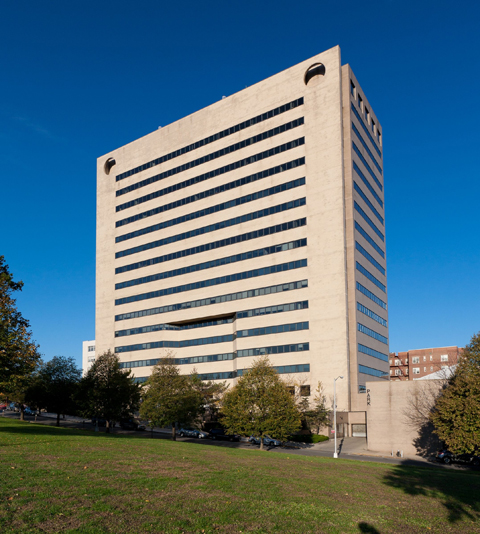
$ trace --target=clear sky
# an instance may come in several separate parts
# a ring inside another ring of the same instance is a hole
[[[1,222],[0,249],[16,279],[24,280],[25,288],[18,298],[18,306],[30,323],[45,360],[57,355],[73,356],[81,364],[81,341],[94,339],[96,166],[97,157],[327,49],[340,44],[343,63],[350,63],[383,126],[389,297],[390,351],[467,343],[480,328],[480,176],[478,160],[480,153],[480,4],[475,1],[390,0],[354,1],[179,1],[175,3],[154,1],[29,0],[3,3],[0,8],[0,150],[1,170],[0,209]]]

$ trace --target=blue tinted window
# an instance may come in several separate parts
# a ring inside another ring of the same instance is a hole
[[[357,291],[358,290],[366,296],[371,300],[386,310],[387,308],[387,304],[366,288],[358,282],[356,284]]]
[[[359,372],[365,374],[378,377],[385,377],[389,374],[388,373],[380,370],[369,367],[363,365],[359,365]]]
[[[352,128],[356,135],[358,139],[359,140],[369,156],[371,160],[381,175],[382,173],[382,169],[381,167],[376,160],[373,154],[369,148],[367,144],[362,137],[360,133],[353,122],[352,123]]]
[[[361,303],[357,302],[357,310],[371,318],[380,324],[385,327],[387,327],[387,321],[382,317],[375,313],[371,310],[367,308],[363,305]]]
[[[377,262],[368,252],[368,251],[357,242],[355,242],[356,248],[368,261],[384,275],[385,275],[385,270],[382,265]]]
[[[206,155],[195,160],[148,178],[142,181],[119,190],[115,193],[117,197],[137,189],[156,182],[202,164],[213,160],[269,138],[299,126],[305,121],[301,118],[257,135],[221,149],[213,153]],[[176,189],[169,190],[168,188],[144,196],[125,203],[116,207],[117,212],[169,193]],[[242,160],[243,164],[235,163],[213,171],[207,175],[201,175],[206,179],[230,170],[233,164],[236,168],[249,164],[252,157],[256,161],[259,159],[264,159],[266,152],[262,152],[263,156],[258,155]],[[190,180],[182,186],[185,187],[199,181],[198,177]],[[282,145],[283,149],[280,153],[287,149],[286,145]]]
[[[383,242],[384,240],[384,236],[383,234],[378,228],[375,224],[368,216],[356,201],[354,201],[354,207],[355,209],[380,238]]]
[[[383,202],[380,197],[376,192],[368,180],[364,175],[358,166],[354,161],[353,163],[353,167],[356,173],[361,179],[368,189],[374,198],[383,209]]]
[[[269,208],[267,208],[241,216],[233,218],[203,227],[158,240],[142,245],[121,251],[115,254],[115,258],[123,257],[150,249],[155,248],[194,237],[228,227],[240,224],[247,221],[265,217],[272,214],[289,210],[306,204],[305,198],[301,198],[296,200]],[[305,184],[305,178],[286,183],[281,186],[262,191],[254,198],[250,195],[222,204],[225,209],[261,198],[276,194],[294,188],[299,187]],[[216,206],[202,211],[202,215],[213,213]],[[173,221],[174,225],[185,221],[185,217],[181,217]]]
[[[377,153],[381,158],[381,152],[377,146],[373,138],[369,132],[362,119],[360,116],[352,103],[351,108],[358,120],[364,131],[367,135]],[[373,121],[372,124],[373,126]]]
[[[382,258],[386,258],[384,252],[377,244],[372,238],[361,226],[356,220],[355,223],[355,228],[379,254]]]
[[[358,331],[383,343],[387,345],[388,345],[388,339],[377,332],[359,323],[358,324]]]
[[[226,137],[251,126],[259,123],[304,104],[304,99],[300,98],[289,103],[276,108],[268,112],[262,114],[205,138],[197,142],[182,148],[144,164],[116,176],[116,181],[119,181],[144,170],[155,166],[213,142],[219,139]]]
[[[355,190],[370,209],[374,215],[375,215],[382,225],[384,224],[384,219],[376,209],[368,198],[361,189],[358,184],[354,181],[354,188]]]
[[[383,284],[374,276],[358,262],[356,262],[356,267],[359,272],[360,272],[367,278],[384,292],[386,292],[386,286]]]
[[[201,299],[174,304],[148,309],[120,314],[115,316],[115,321],[118,321],[176,311],[226,302],[249,298],[299,289],[308,287],[308,280],[302,280],[300,281],[292,282],[243,291],[205,299]]]
[[[352,147],[354,151],[360,159],[363,164],[378,187],[379,187],[380,191],[383,191],[383,187],[382,185],[371,168],[367,162],[354,142],[353,141],[352,146]]]

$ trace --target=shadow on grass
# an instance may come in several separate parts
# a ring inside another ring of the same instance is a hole
[[[373,526],[369,524],[364,522],[360,522],[358,525],[360,533],[375,534],[380,534],[380,531],[378,530]]]
[[[480,475],[475,472],[462,472],[450,469],[429,470],[413,467],[404,462],[390,470],[383,480],[384,484],[403,490],[407,495],[431,497],[442,503],[448,513],[448,522],[453,523],[465,519],[476,521],[480,520],[480,501],[478,497],[480,493]]]

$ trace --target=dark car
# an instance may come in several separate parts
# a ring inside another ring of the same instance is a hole
[[[210,439],[217,440],[224,440],[233,442],[234,441],[240,441],[240,436],[235,434],[230,435],[226,433],[224,429],[211,429],[208,436]]]
[[[146,429],[145,425],[139,421],[133,418],[128,418],[130,419],[124,419],[120,420],[119,424],[121,428],[125,430],[129,430],[142,431]]]
[[[265,435],[263,439],[263,442],[265,446],[281,446],[282,442],[267,435]],[[253,444],[260,444],[260,437],[256,437],[252,435],[249,439],[248,441]]]
[[[187,437],[192,437],[200,439],[203,439],[209,436],[206,432],[197,429],[185,428],[181,428],[179,432],[179,436],[182,437],[186,436]]]
[[[469,464],[475,466],[480,466],[480,456],[472,454],[464,454],[456,455],[445,449],[438,452],[436,456],[437,460],[438,460],[446,464],[455,463]]]

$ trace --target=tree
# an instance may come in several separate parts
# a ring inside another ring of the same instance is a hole
[[[40,359],[39,346],[33,341],[29,323],[16,308],[16,301],[12,296],[14,292],[22,290],[23,282],[15,282],[4,260],[4,256],[0,256],[0,392],[6,397],[20,402],[23,401],[23,395],[33,372],[37,366]],[[23,419],[23,404],[20,418]]]
[[[25,397],[26,402],[35,406],[57,414],[57,427],[60,423],[60,414],[74,413],[76,405],[74,401],[74,396],[81,377],[81,370],[78,369],[73,358],[61,356],[56,356],[46,363],[43,363],[35,374],[29,387],[26,392]]]
[[[179,368],[175,365],[173,356],[169,355],[154,366],[152,373],[147,381],[140,411],[141,417],[150,421],[151,426],[165,427],[172,424],[172,440],[176,440],[176,423],[190,423],[196,419],[201,412],[203,403],[203,396],[194,384],[191,376],[180,374]]]
[[[301,411],[307,426],[311,429],[311,426],[315,428],[317,434],[319,434],[321,428],[327,426],[330,422],[330,411],[326,406],[326,398],[323,386],[321,382],[319,382],[317,387],[315,396],[311,405],[307,397],[303,397],[299,404],[300,411]]]
[[[470,344],[466,346],[454,373],[448,384],[437,399],[434,409],[430,417],[435,428],[435,432],[445,443],[450,451],[455,454],[472,453],[479,450],[480,442],[480,333],[473,336]]]
[[[130,417],[133,412],[138,410],[141,394],[141,386],[135,382],[130,370],[121,370],[118,356],[109,350],[96,358],[95,362],[80,382],[77,396],[77,400],[85,417],[101,419],[106,419],[106,432],[110,432],[110,422]]]
[[[260,449],[263,450],[263,438],[267,434],[276,439],[284,440],[301,427],[301,416],[294,399],[276,371],[271,365],[268,357],[263,357],[253,362],[251,369],[247,370],[234,387],[224,394],[222,406],[222,422],[229,432],[245,435],[254,435],[260,437]]]
[[[205,381],[201,380],[195,368],[191,375],[191,378],[194,389],[198,392],[201,397],[202,401],[199,415],[203,420],[207,419],[210,421],[215,421],[217,420],[220,408],[221,399],[228,387],[225,382]]]

